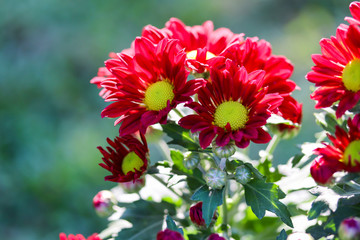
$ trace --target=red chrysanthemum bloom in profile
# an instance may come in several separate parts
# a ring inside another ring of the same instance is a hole
[[[242,42],[244,34],[236,34],[232,32],[227,28],[221,28],[214,30],[214,26],[212,21],[206,21],[201,25],[189,26],[185,25],[182,21],[176,18],[172,18],[165,24],[165,28],[159,29],[150,25],[143,28],[142,36],[148,39],[154,43],[157,43],[164,38],[174,39],[178,39],[181,46],[187,54],[187,59],[186,63],[189,68],[198,73],[202,73],[207,69],[208,65],[207,61],[223,52],[227,48],[233,44],[238,44]]]
[[[226,59],[230,59],[240,66],[243,66],[249,72],[260,70],[264,70],[265,74],[263,82],[263,86],[268,88],[268,93],[277,93],[283,96],[288,95],[295,90],[297,86],[293,81],[289,79],[291,76],[294,68],[290,61],[286,57],[282,56],[273,55],[271,44],[263,39],[259,40],[256,36],[252,38],[248,38],[241,44],[236,44],[231,46],[218,57],[216,59],[212,59],[211,64],[215,67],[220,68],[225,66]]]
[[[146,170],[148,165],[148,152],[149,152],[146,140],[143,134],[140,134],[142,142],[141,142],[136,138],[131,135],[127,135],[122,137],[116,137],[113,141],[108,138],[107,141],[110,146],[106,147],[106,150],[99,146],[98,148],[103,156],[102,161],[103,159],[104,163],[100,163],[99,165],[112,173],[112,175],[106,176],[105,180],[109,181],[118,182],[123,182],[134,181],[142,176]]]
[[[315,181],[322,183],[327,183],[335,172],[343,170],[350,172],[360,172],[360,114],[357,114],[353,119],[349,118],[347,122],[348,127],[348,131],[336,125],[335,137],[329,134],[328,137],[332,143],[332,145],[325,143],[323,148],[319,148],[315,149],[314,153],[320,156],[316,158],[311,167],[311,173]]]
[[[83,235],[79,234],[75,235],[71,234],[70,233],[67,237],[65,233],[60,233],[59,235],[59,239],[62,240],[103,240],[95,233],[87,238],[86,239]]]
[[[184,240],[183,236],[178,232],[167,229],[164,230],[157,233],[157,237],[156,240]]]
[[[264,75],[265,71],[255,71],[248,74],[244,67],[240,68],[233,62],[228,59],[226,70],[210,69],[210,80],[206,86],[200,89],[198,93],[198,97],[199,103],[196,102],[186,105],[194,110],[198,114],[189,115],[179,120],[179,125],[194,132],[200,131],[199,138],[200,146],[204,149],[209,146],[213,139],[216,137],[216,144],[219,146],[226,146],[232,139],[239,148],[244,148],[248,146],[251,141],[258,143],[266,143],[272,138],[262,127],[266,124],[266,120],[270,117],[272,111],[280,105],[283,99],[277,94],[267,94],[267,87],[263,87]]]
[[[336,113],[337,118],[341,117],[346,111],[352,109],[358,102],[360,98],[360,43],[359,38],[360,34],[356,31],[357,26],[353,25],[350,27],[342,23],[337,29],[335,38],[334,36],[329,39],[322,39],[320,43],[322,54],[317,54],[311,55],[315,65],[312,69],[313,71],[308,73],[306,77],[310,82],[314,83],[317,88],[311,95],[311,99],[316,100],[317,102],[314,108],[323,108],[332,106],[338,102]]]
[[[172,34],[171,38],[178,39],[180,40],[180,44],[184,47],[187,54],[187,65],[193,70],[199,73],[204,72],[208,66],[207,61],[208,60],[222,53],[228,47],[235,43],[239,44],[239,43],[243,42],[243,38],[244,34],[235,34],[227,28],[221,28],[214,30],[214,26],[212,21],[206,21],[201,25],[187,26],[180,20],[176,18],[172,18],[165,24],[166,28],[170,30]]]
[[[113,92],[106,97],[106,101],[113,102],[102,111],[102,117],[118,117],[114,124],[122,123],[119,131],[121,136],[132,134],[139,130],[144,134],[148,126],[158,123],[166,123],[168,113],[180,103],[191,102],[192,100],[191,96],[195,94],[199,88],[203,86],[206,80],[198,79],[187,81],[188,72],[185,68],[185,61],[186,55],[176,40],[163,39],[158,44],[154,44],[146,38],[136,38],[134,45],[135,56],[131,57],[125,54],[119,54],[117,59],[111,59],[105,62],[106,68],[116,77],[107,79],[102,82],[101,86]]]

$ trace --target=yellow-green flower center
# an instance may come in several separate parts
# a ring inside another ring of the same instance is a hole
[[[248,111],[245,106],[238,102],[232,101],[228,101],[220,104],[217,108],[214,115],[214,121],[215,125],[216,125],[223,128],[229,123],[231,127],[231,130],[235,131],[236,130],[244,127],[245,125],[248,120]]]
[[[355,59],[351,61],[350,61],[345,67],[342,74],[342,80],[346,89],[353,92],[356,92],[360,90],[360,59]]]
[[[197,55],[197,50],[193,50],[187,53],[187,58],[190,59],[196,59]],[[216,56],[216,55],[208,51],[206,53],[206,60],[208,60]]]
[[[129,171],[135,172],[135,170],[139,170],[139,172],[141,168],[144,164],[144,161],[134,152],[129,152],[124,158],[121,165],[123,173],[126,175]]]
[[[360,140],[355,140],[350,143],[345,150],[343,157],[343,161],[347,166],[351,165],[352,166],[356,166],[356,163],[360,163]]]
[[[160,81],[150,85],[147,89],[145,93],[145,97],[144,102],[148,110],[159,111],[163,109],[167,106],[167,102],[170,101],[170,104],[173,99],[174,99],[175,94],[174,96],[173,90],[174,88],[172,84],[166,81]]]

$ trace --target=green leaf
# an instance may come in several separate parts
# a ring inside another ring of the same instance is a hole
[[[190,200],[201,201],[203,202],[202,208],[203,218],[204,219],[207,226],[208,227],[209,226],[211,222],[217,207],[223,204],[223,187],[221,190],[217,189],[211,189],[210,191],[207,185],[204,185],[198,189],[193,195]]]
[[[323,200],[318,200],[313,202],[310,209],[308,213],[308,220],[312,220],[317,218],[323,212],[324,212],[329,209],[328,203]]]
[[[272,171],[270,170],[272,166],[272,162],[267,159],[264,162],[260,163],[258,167],[257,168],[261,174],[265,176],[267,182],[275,182],[281,179],[284,175],[280,173],[278,169],[276,167],[275,171]]]
[[[245,163],[244,165],[248,167],[252,172],[255,178],[261,180],[265,179],[263,180],[265,180],[266,177],[259,172],[257,168],[256,168],[250,163]]]
[[[163,130],[172,140],[167,144],[172,144],[179,145],[191,151],[192,150],[198,150],[199,146],[190,136],[189,130],[187,130],[181,127],[174,122],[172,121],[168,121],[167,124],[162,125]]]
[[[182,234],[182,235],[184,234],[182,229],[177,227],[175,222],[174,221],[169,214],[168,216],[167,214],[166,220],[167,228],[173,231],[176,231]]]
[[[305,155],[306,154],[300,153],[298,154],[296,154],[291,160],[292,167],[295,167],[302,159]]]
[[[176,214],[176,210],[174,205],[166,201],[156,202],[141,200],[130,203],[119,203],[119,206],[126,208],[125,212],[121,215],[120,220],[117,219],[109,224],[109,228],[104,230],[107,234],[102,235],[103,239],[108,237],[114,234],[118,235],[117,239],[138,240],[138,239],[147,240],[152,240],[156,238],[157,232],[161,230],[165,213],[166,211],[169,214],[174,215]],[[125,220],[132,223],[133,227],[124,229],[120,224],[117,228],[117,224],[113,223],[124,221]]]
[[[286,240],[288,236],[285,230],[283,228],[282,231],[281,230],[280,235],[275,239],[278,240]]]
[[[173,164],[173,169],[178,170],[185,173],[192,174],[192,170],[186,169],[183,163],[184,159],[184,158],[183,154],[178,150],[171,150],[170,153],[170,155],[174,165]]]
[[[245,196],[246,202],[251,208],[255,215],[261,220],[265,215],[265,211],[267,210],[274,213],[286,224],[291,227],[293,227],[292,220],[291,222],[290,214],[287,208],[284,204],[279,201],[279,193],[278,186],[272,183],[267,183],[263,180],[258,179],[254,179],[244,185],[245,191]]]

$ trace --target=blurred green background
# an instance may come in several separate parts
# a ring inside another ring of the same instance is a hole
[[[178,17],[188,25],[200,24],[206,20],[214,20],[215,28],[228,27],[234,32],[264,38],[272,44],[274,54],[287,56],[296,67],[292,78],[303,89],[294,93],[295,98],[304,104],[304,118],[302,131],[297,138],[282,143],[275,153],[275,163],[284,162],[298,150],[296,145],[302,142],[314,140],[314,132],[319,131],[314,125],[314,103],[309,98],[310,84],[303,78],[312,66],[311,54],[320,52],[318,43],[321,38],[334,34],[337,26],[349,12],[348,7],[350,1],[338,0],[221,0],[178,1],[164,0],[61,0],[0,0],[0,194],[0,227],[1,239],[21,240],[58,239],[58,232],[81,233],[87,236],[94,232],[99,232],[106,227],[106,221],[97,217],[92,208],[92,198],[99,190],[112,188],[115,184],[102,180],[107,173],[97,165],[101,160],[96,146],[105,144],[106,137],[112,138],[118,133],[111,119],[101,119],[100,112],[106,105],[98,95],[98,89],[88,83],[111,51],[118,52],[128,47],[133,39],[140,34],[143,26],[150,24],[161,28],[170,17]],[[251,151],[252,156],[257,157],[257,151]]]

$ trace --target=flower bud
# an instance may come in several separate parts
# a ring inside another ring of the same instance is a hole
[[[113,206],[117,204],[117,201],[114,195],[111,191],[105,190],[98,192],[93,199],[93,205],[97,214],[101,217],[105,217],[109,216],[114,212],[113,207]]]
[[[216,169],[210,169],[205,175],[205,179],[208,186],[215,189],[221,189],[225,184],[226,179],[226,175],[223,171]]]
[[[288,240],[314,240],[310,234],[302,233],[293,233],[289,235],[287,239]]]
[[[242,166],[237,167],[235,171],[235,177],[236,181],[242,184],[246,184],[247,183],[251,180],[252,176],[252,172],[244,165],[240,165]]]
[[[178,232],[167,229],[166,229],[163,231],[158,232],[156,240],[184,240],[183,236]]]
[[[184,166],[188,169],[193,169],[197,167],[200,162],[200,157],[198,153],[194,153],[190,152],[186,154],[184,160]]]
[[[210,235],[207,240],[226,240],[226,239],[222,237],[217,234],[214,233]]]
[[[201,228],[206,228],[206,224],[204,219],[203,218],[202,207],[203,203],[202,202],[198,202],[198,203],[190,208],[189,213],[191,221],[198,227]],[[211,227],[216,222],[218,215],[218,214],[216,211],[213,216],[212,221],[210,224]]]
[[[332,165],[325,161],[325,159],[320,156],[316,158],[311,165],[310,169],[311,175],[316,182],[322,184],[326,184],[330,182],[334,173],[336,172],[336,170]]]
[[[125,192],[130,193],[136,193],[140,191],[145,185],[145,178],[141,178],[133,181],[119,183],[119,185],[123,188]]]
[[[224,146],[217,146],[215,142],[216,141],[213,141],[212,148],[212,150],[215,155],[220,158],[228,158],[235,154],[236,150],[236,149],[235,145],[231,142]]]
[[[360,218],[355,217],[351,217],[346,219],[341,222],[338,232],[340,240],[359,240],[360,238]]]

